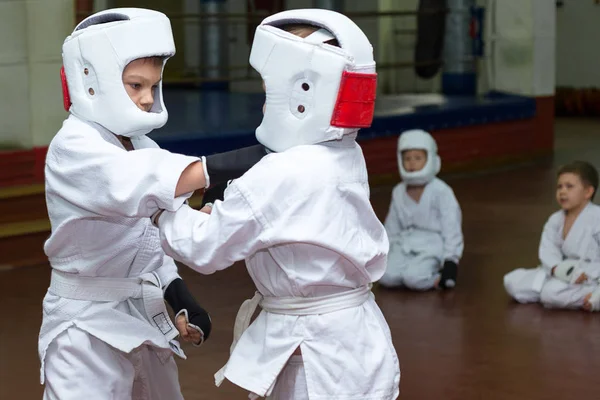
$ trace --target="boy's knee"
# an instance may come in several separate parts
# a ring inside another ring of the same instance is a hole
[[[519,270],[514,270],[503,276],[503,281],[504,287],[506,291],[511,297],[515,298],[518,293],[516,289],[517,287],[517,283],[521,274],[522,269],[517,269]]]
[[[566,306],[560,300],[559,292],[567,284],[563,282],[553,278],[547,281],[542,288],[540,295],[540,302],[545,306],[551,308],[557,308]]]
[[[425,275],[421,273],[409,273],[411,272],[405,274],[403,281],[405,286],[410,289],[419,291],[423,291],[432,289],[435,283],[433,277]]]
[[[389,273],[389,271],[385,271],[387,272],[382,276],[378,282],[381,285],[385,287],[394,288],[402,286],[403,282],[402,275],[398,273]]]
[[[535,287],[535,279],[532,274],[537,272],[522,268],[510,272],[504,276],[503,281],[504,287],[507,293],[515,300],[520,303],[531,303],[540,301],[540,293]]]

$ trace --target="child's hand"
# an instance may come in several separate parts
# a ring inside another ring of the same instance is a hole
[[[584,273],[582,273],[577,280],[576,279],[574,283],[577,284],[582,284],[588,280],[588,276]]]
[[[208,214],[211,214],[212,209],[212,205],[210,202],[200,209],[200,211]]]
[[[184,314],[181,314],[176,318],[175,325],[182,339],[186,342],[190,342],[197,345],[200,344],[203,338],[201,332],[194,328],[190,326]]]
[[[560,280],[569,284],[582,284],[587,280],[587,276],[579,265],[579,261],[577,260],[567,259],[562,261],[552,268],[552,276]]]

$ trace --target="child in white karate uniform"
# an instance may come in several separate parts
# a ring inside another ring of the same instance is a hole
[[[400,368],[388,326],[371,292],[371,284],[383,275],[388,247],[386,231],[370,205],[367,168],[361,149],[355,139],[360,128],[370,126],[373,117],[376,83],[375,64],[372,47],[364,33],[347,17],[329,10],[310,9],[285,11],[266,18],[257,29],[249,62],[262,76],[266,90],[264,117],[256,132],[257,140],[273,151],[227,188],[223,201],[216,201],[210,215],[183,206],[175,212],[165,211],[154,218],[160,228],[162,245],[166,252],[200,273],[206,274],[229,267],[233,262],[244,259],[257,289],[256,296],[242,305],[236,321],[231,355],[227,364],[216,376],[218,385],[225,378],[252,393],[251,397],[267,397],[271,400],[393,400],[399,395]],[[263,309],[254,322],[249,322],[258,304]]]
[[[441,161],[437,151],[437,144],[430,134],[421,130],[410,130],[401,134],[398,143],[398,163],[402,180],[393,190],[391,203],[385,223],[390,242],[390,247],[386,272],[378,282],[385,287],[398,287],[402,286],[415,290],[428,290],[434,288],[451,288],[455,286],[457,277],[457,270],[463,251],[462,219],[460,207],[451,187],[436,177],[441,167]]]
[[[539,247],[540,266],[532,269],[519,268],[504,276],[504,285],[509,295],[520,303],[540,302],[548,308],[583,309],[590,311],[600,311],[600,288],[598,280],[600,276],[600,207],[591,202],[598,187],[598,171],[590,164],[579,160],[559,168],[557,176],[556,200],[562,209],[552,214],[544,226]]]
[[[149,9],[109,9],[88,17],[78,25],[63,45],[63,77],[64,103],[69,115],[49,146],[45,171],[46,199],[52,230],[44,248],[52,268],[51,283],[43,302],[43,318],[38,345],[45,399],[182,399],[173,353],[184,356],[174,338],[179,334],[184,339],[198,344],[209,337],[211,326],[210,316],[195,300],[178,274],[175,262],[162,251],[157,230],[147,218],[158,209],[177,210],[195,190],[205,188],[209,180],[218,183],[240,176],[243,172],[236,163],[244,159],[237,152],[200,158],[174,154],[160,148],[145,134],[166,124],[167,113],[162,96],[162,72],[167,59],[174,54],[175,48],[169,20],[164,14]],[[165,307],[165,300],[177,316],[173,324]],[[258,151],[254,163],[262,156]]]

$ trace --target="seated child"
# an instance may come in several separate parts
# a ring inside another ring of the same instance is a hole
[[[436,143],[430,134],[421,130],[410,130],[401,134],[398,143],[398,162],[402,181],[393,190],[391,203],[385,223],[390,242],[390,247],[386,272],[378,282],[385,287],[396,287],[403,286],[415,290],[428,290],[434,288],[450,288],[455,286],[457,275],[457,267],[463,252],[463,237],[461,227],[461,210],[453,191],[446,183],[436,177],[441,165]]]
[[[551,308],[577,309],[582,308],[589,311],[600,311],[600,288],[598,280],[600,276],[600,207],[591,202],[598,187],[598,171],[590,164],[579,160],[559,168],[556,198],[561,208],[550,216],[543,229],[539,249],[540,266],[532,269],[517,269],[504,276],[504,285],[510,296],[520,303],[540,302],[545,306]]]

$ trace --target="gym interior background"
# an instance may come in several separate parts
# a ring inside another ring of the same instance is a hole
[[[595,372],[600,369],[600,325],[596,316],[570,312],[552,312],[533,306],[514,306],[502,289],[501,276],[511,269],[537,264],[537,247],[543,223],[553,209],[554,170],[558,164],[580,158],[599,166],[600,52],[594,48],[600,35],[600,3],[596,0],[151,0],[5,0],[0,2],[0,133],[0,308],[4,316],[0,329],[0,398],[40,399],[42,388],[38,385],[37,334],[41,318],[41,300],[49,283],[49,266],[41,248],[50,231],[44,200],[43,169],[47,146],[65,118],[59,74],[62,42],[78,22],[95,11],[115,7],[145,7],[163,11],[171,18],[178,54],[167,63],[165,74],[165,100],[171,116],[167,125],[151,135],[164,149],[201,156],[255,143],[254,128],[260,123],[263,95],[259,77],[247,63],[254,29],[263,17],[284,9],[315,7],[339,10],[356,21],[373,43],[378,69],[378,93],[374,124],[359,135],[370,173],[373,206],[382,220],[386,215],[392,186],[399,181],[395,144],[401,131],[415,127],[431,131],[439,144],[443,176],[453,187],[464,211],[465,255],[458,288],[450,294],[378,291],[376,295],[392,329],[403,372],[401,399],[550,399],[595,398],[600,391]],[[206,278],[182,268],[182,273],[216,319],[216,328],[210,342],[198,350],[189,348],[189,359],[180,363],[181,382],[186,399],[222,399],[245,398],[243,393],[231,385],[214,389],[211,376],[226,359],[237,306],[254,291],[242,265]]]

